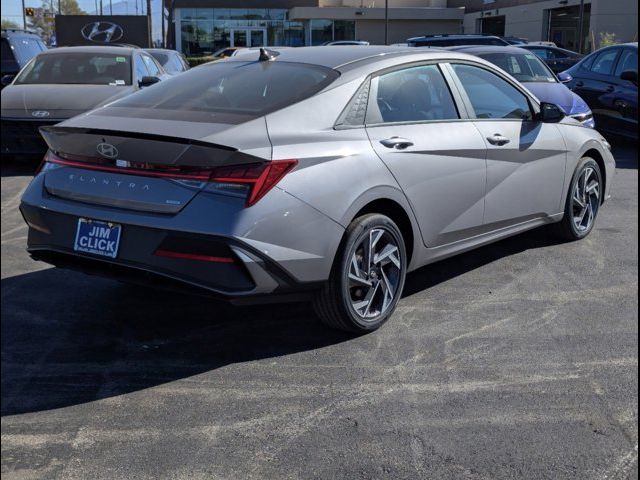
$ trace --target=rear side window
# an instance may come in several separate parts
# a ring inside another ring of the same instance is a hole
[[[373,79],[373,98],[367,113],[367,124],[402,122],[413,122],[458,119],[459,117],[454,101],[446,83],[437,65],[424,65],[395,71]]]
[[[615,74],[618,78],[624,71],[633,70],[638,71],[638,54],[637,50],[629,49],[625,49],[622,54],[618,63]]]
[[[475,113],[477,119],[507,119],[530,120],[532,116],[531,109],[527,97],[512,85],[498,76],[484,69],[470,65],[454,64],[452,66],[468,96]]]
[[[226,123],[239,123],[262,116],[300,101],[313,95],[332,82],[338,77],[338,73],[331,69],[314,65],[282,62],[239,62],[227,61],[203,65],[158,84],[152,89],[147,89],[112,104],[110,108],[117,109],[129,109],[128,115],[149,118],[179,119],[189,121],[218,121]]]
[[[551,58],[549,50],[545,49],[532,49],[534,48],[530,49],[529,50],[541,58],[546,59],[547,59]]]
[[[2,72],[15,71],[19,70],[19,66],[14,56],[13,52],[9,43],[7,39],[3,38],[1,40],[1,64]]]
[[[596,57],[591,69],[592,72],[604,75],[611,75],[613,71],[614,64],[618,53],[618,49],[610,49],[612,50],[607,50],[601,53]]]

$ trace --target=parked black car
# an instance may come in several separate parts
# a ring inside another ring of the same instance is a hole
[[[559,79],[564,82],[572,90],[583,98],[592,109],[595,117],[598,130],[629,137],[634,139],[638,139],[638,46],[637,42],[603,48],[591,54],[569,69],[559,74]]]
[[[167,49],[151,48],[145,50],[157,60],[168,74],[173,76],[183,72],[190,68],[188,63],[183,54],[175,50]]]
[[[445,47],[469,45],[483,45],[510,46],[508,42],[496,36],[480,34],[457,34],[453,35],[445,34],[437,34],[435,35],[427,35],[420,37],[411,38],[407,40],[408,45],[412,47]]]
[[[39,53],[47,49],[47,47],[38,35],[24,30],[2,29],[1,34],[1,50],[0,54],[1,62],[1,77],[9,76],[15,76],[26,63]],[[1,89],[10,81],[10,77],[7,77],[2,83]]]
[[[579,53],[557,47],[537,45],[525,45],[517,45],[521,48],[527,49],[542,59],[551,69],[556,74],[565,70],[571,67],[581,60],[585,56]]]

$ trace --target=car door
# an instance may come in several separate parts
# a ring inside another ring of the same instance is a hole
[[[607,103],[608,95],[614,92],[617,83],[614,79],[614,69],[621,49],[616,47],[606,48],[596,54],[587,72],[582,73],[572,84],[573,89],[578,95],[582,97],[593,111],[596,122],[597,128],[611,131],[615,127],[615,121],[611,121],[616,114],[611,103]]]
[[[605,96],[604,101],[610,106],[612,115],[611,122],[615,132],[620,132],[626,135],[631,136],[637,135],[638,121],[638,92],[637,85],[628,80],[623,80],[621,76],[623,72],[631,70],[637,72],[638,68],[638,49],[630,48],[624,48],[618,60],[612,81],[616,83],[613,91]]]
[[[561,212],[563,184],[565,176],[566,146],[557,125],[542,123],[536,120],[530,99],[518,85],[496,71],[483,66],[466,63],[452,63],[451,67],[467,103],[466,109],[474,119],[474,124],[483,137],[487,150],[487,181],[485,201],[484,225],[488,231],[536,218]]]
[[[389,169],[403,190],[417,219],[424,242],[429,247],[450,243],[475,234],[482,228],[486,174],[485,148],[484,141],[464,110],[460,111],[462,105],[459,94],[450,90],[441,66],[432,63],[420,65],[405,66],[372,78],[366,120],[366,127],[373,149]]]

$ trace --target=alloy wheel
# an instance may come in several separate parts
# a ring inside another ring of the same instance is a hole
[[[589,231],[597,214],[600,203],[600,181],[597,173],[594,168],[588,167],[581,172],[575,185],[572,197],[572,215],[575,228],[579,232]]]
[[[349,265],[347,286],[352,307],[359,317],[366,321],[372,321],[387,312],[397,294],[401,276],[400,250],[395,236],[385,228],[373,228],[366,233],[353,252]]]

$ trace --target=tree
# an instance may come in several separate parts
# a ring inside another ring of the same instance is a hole
[[[54,22],[54,15],[58,14],[67,15],[86,15],[87,13],[79,7],[77,0],[59,0],[59,4],[57,0],[42,0],[42,7],[37,10],[37,16],[27,18],[30,27],[35,30],[47,41],[53,33],[55,27]],[[60,5],[60,12],[58,12],[58,5]]]
[[[616,37],[616,33],[602,32],[600,34],[600,48],[617,44],[619,43]]]
[[[2,19],[1,22],[1,28],[4,29],[21,29],[20,25],[14,21],[6,19]]]

